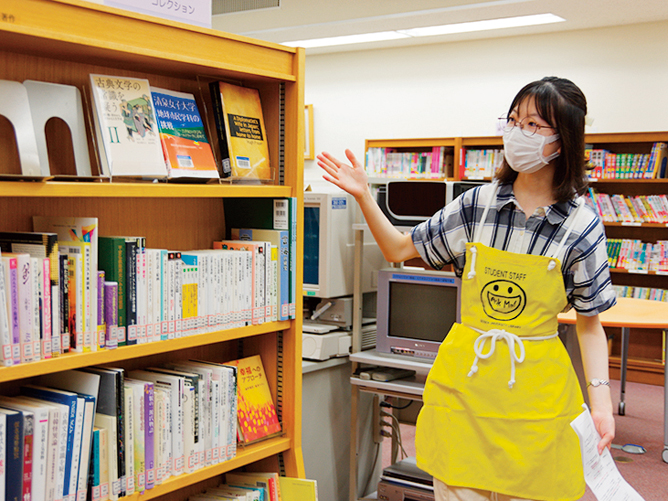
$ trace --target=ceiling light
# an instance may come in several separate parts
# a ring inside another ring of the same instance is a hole
[[[294,47],[312,48],[360,43],[383,41],[405,38],[409,38],[410,35],[405,34],[395,31],[387,31],[385,32],[380,32],[352,35],[332,37],[297,41],[287,42],[283,42],[283,45]]]
[[[565,19],[552,14],[541,14],[534,15],[486,20],[444,25],[410,29],[397,31],[413,37],[432,36],[499,29],[528,26],[539,25],[565,21]]]
[[[370,33],[305,40],[286,42],[282,44],[288,46],[310,48],[394,40],[412,37],[419,37],[452,34],[518,27],[538,25],[560,22],[565,22],[563,18],[549,13],[544,14],[495,19],[435,26],[392,31]]]

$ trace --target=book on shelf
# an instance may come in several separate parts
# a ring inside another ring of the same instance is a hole
[[[273,181],[274,175],[270,160],[268,143],[259,91],[253,88],[243,87],[220,81],[210,83],[210,89],[221,157],[223,177],[229,177],[237,179]]]
[[[156,122],[149,81],[145,79],[108,75],[90,74],[90,82],[94,105],[93,115],[95,120],[95,130],[98,141],[99,155],[103,173],[110,177],[130,177],[163,178],[167,177],[167,172]]]
[[[210,144],[205,133],[204,125],[196,102],[193,94],[159,88],[151,86],[151,91],[162,148],[170,179],[198,180],[218,179],[219,175]]]
[[[0,422],[5,421],[5,448],[6,452],[4,488],[5,498],[8,501],[22,501],[23,484],[22,479],[24,451],[23,422],[23,416],[21,412],[11,409],[7,409],[0,407],[0,416],[3,416]]]
[[[125,463],[124,480],[120,488],[127,497],[136,491],[135,470],[135,454],[134,450],[135,436],[135,407],[133,386],[124,383],[123,390],[124,405],[123,406],[123,424],[125,432],[125,455],[126,459]]]
[[[132,457],[128,457],[128,461],[132,462],[134,471],[133,480],[135,492],[143,493],[147,487],[146,482],[146,469],[145,429],[146,425],[145,416],[145,402],[144,393],[145,381],[136,380],[126,377],[124,381],[124,392],[132,392],[132,409],[126,409],[129,420],[128,426],[131,426],[133,431],[133,449],[134,453]]]
[[[61,254],[67,255],[70,261],[70,275],[71,279],[69,283],[70,315],[74,315],[74,319],[70,325],[70,329],[74,324],[76,331],[70,338],[75,342],[69,346],[73,351],[80,352],[97,351],[97,305],[90,304],[93,296],[92,288],[97,289],[97,282],[91,275],[92,267],[91,263],[92,255],[90,242],[73,241],[61,243],[59,250]],[[92,311],[95,311],[95,327],[93,324]]]
[[[36,360],[35,343],[39,344],[39,339],[35,339],[34,334],[33,287],[33,279],[32,275],[33,269],[29,253],[3,253],[3,257],[16,258],[17,274],[17,286],[19,331],[20,335],[19,342],[20,362],[24,363]]]
[[[280,476],[279,481],[282,501],[318,501],[317,488],[317,481],[312,479],[302,479],[290,477]]]
[[[265,373],[261,357],[257,355],[225,363],[229,365],[233,365],[238,368],[237,395],[238,436],[240,442],[245,443],[253,442],[258,440],[281,432],[281,427]]]
[[[12,351],[13,335],[13,331],[18,329],[18,319],[16,325],[14,327],[12,316],[13,301],[8,301],[8,294],[12,294],[11,286],[9,284],[9,270],[5,270],[4,259],[0,260],[0,358],[3,366],[11,366],[14,364]],[[16,276],[13,280],[16,281]]]

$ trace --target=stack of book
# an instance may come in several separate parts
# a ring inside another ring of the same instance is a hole
[[[613,287],[616,292],[618,297],[636,298],[641,299],[660,301],[668,301],[668,290],[664,289],[645,287],[640,287],[617,285],[613,285]]]
[[[435,179],[447,177],[452,168],[453,156],[447,152],[446,146],[435,146],[430,151],[416,152],[406,152],[398,151],[394,148],[372,147],[367,150],[366,161],[366,172],[369,177],[408,179]]]
[[[610,238],[607,243],[607,249],[610,268],[619,268],[624,269],[630,272],[641,273],[647,273],[652,272],[658,274],[668,274],[668,241],[658,241],[654,244],[631,239],[620,239]]]
[[[639,224],[646,223],[668,223],[668,199],[665,194],[656,195],[627,196],[618,194],[610,195],[606,193],[601,193],[591,188],[585,195],[585,201],[594,208],[604,222],[614,222]]]

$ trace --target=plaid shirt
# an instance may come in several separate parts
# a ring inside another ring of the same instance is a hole
[[[604,228],[598,216],[589,206],[584,205],[576,219],[576,226],[572,230],[559,256],[568,302],[578,313],[588,316],[593,316],[606,310],[616,303],[616,295],[611,284]],[[514,196],[513,185],[499,185],[496,202],[490,208],[482,232],[481,243],[502,250],[516,253],[552,256],[557,249],[567,229],[564,222],[577,205],[575,200],[557,203],[545,208],[540,207],[527,219]],[[428,220],[413,228],[412,233],[413,242],[423,260],[435,269],[441,269],[444,265],[452,263],[457,275],[461,277],[465,263],[465,245],[473,239],[484,210],[493,195],[492,185],[485,185],[467,191]]]

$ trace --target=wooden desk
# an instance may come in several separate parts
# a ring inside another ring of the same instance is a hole
[[[624,403],[630,328],[650,328],[668,330],[668,303],[664,302],[627,298],[618,298],[616,305],[599,315],[601,323],[604,327],[620,327],[622,332],[621,353],[621,393],[618,411],[619,415],[625,415],[625,401]],[[668,463],[668,371],[664,369],[664,449],[662,455],[664,462]],[[558,318],[561,324],[574,325],[576,321],[576,313],[572,308],[569,312],[560,314]],[[668,344],[665,348],[667,361],[668,359]]]

